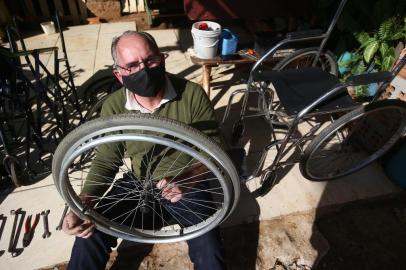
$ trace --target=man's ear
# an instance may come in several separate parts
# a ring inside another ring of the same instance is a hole
[[[115,76],[120,82],[120,83],[124,83],[122,81],[122,76],[121,72],[117,69],[113,69],[113,73]]]

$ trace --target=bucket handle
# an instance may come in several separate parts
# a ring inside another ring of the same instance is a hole
[[[205,48],[214,47],[219,41],[219,39],[217,39],[213,44],[209,45],[204,45],[198,44],[202,47],[207,47]],[[193,38],[195,39],[195,35],[192,33]]]

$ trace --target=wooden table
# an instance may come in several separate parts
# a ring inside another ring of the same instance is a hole
[[[216,58],[206,59],[202,59],[197,57],[193,55],[191,55],[191,59],[192,63],[198,65],[202,66],[202,86],[203,88],[206,92],[210,99],[210,80],[211,68],[214,66],[218,66],[224,64],[235,64],[233,65],[248,64],[253,63],[256,61],[252,58],[244,57],[243,55],[241,59],[231,60],[224,60],[219,56],[214,57]]]

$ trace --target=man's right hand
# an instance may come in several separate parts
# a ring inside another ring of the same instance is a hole
[[[95,228],[95,226],[93,222],[89,220],[83,220],[78,217],[74,212],[70,211],[69,211],[67,215],[65,217],[63,222],[62,229],[66,234],[70,235],[74,235],[78,237],[85,238],[85,239],[90,237],[93,233]]]
[[[62,229],[66,234],[71,235],[72,235],[83,238],[89,238],[93,233],[95,228],[95,224],[90,220],[83,220],[78,217],[74,212],[70,211],[67,214],[64,218]],[[79,195],[79,196],[82,202],[87,205],[92,207],[93,205],[92,200],[91,202],[90,198],[87,193],[83,193]]]

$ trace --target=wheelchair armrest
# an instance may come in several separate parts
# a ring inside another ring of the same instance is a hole
[[[296,39],[311,38],[318,37],[322,38],[324,33],[322,30],[318,29],[314,29],[312,30],[300,31],[287,33],[286,35],[286,39],[294,40]]]
[[[1,50],[0,53],[2,55],[11,58],[15,57],[14,58],[22,56],[27,56],[33,54],[38,54],[56,51],[58,51],[58,47],[45,47],[47,48],[42,48],[24,51],[20,51],[12,53],[7,50]]]
[[[58,51],[58,47],[45,47],[47,48],[42,48],[30,50],[18,52],[14,53],[17,55],[21,55],[34,54],[38,54],[50,52]]]
[[[348,79],[346,83],[350,86],[365,85],[373,83],[383,82],[385,81],[389,81],[393,78],[393,74],[390,72],[384,71],[386,72],[377,72],[352,76]]]

